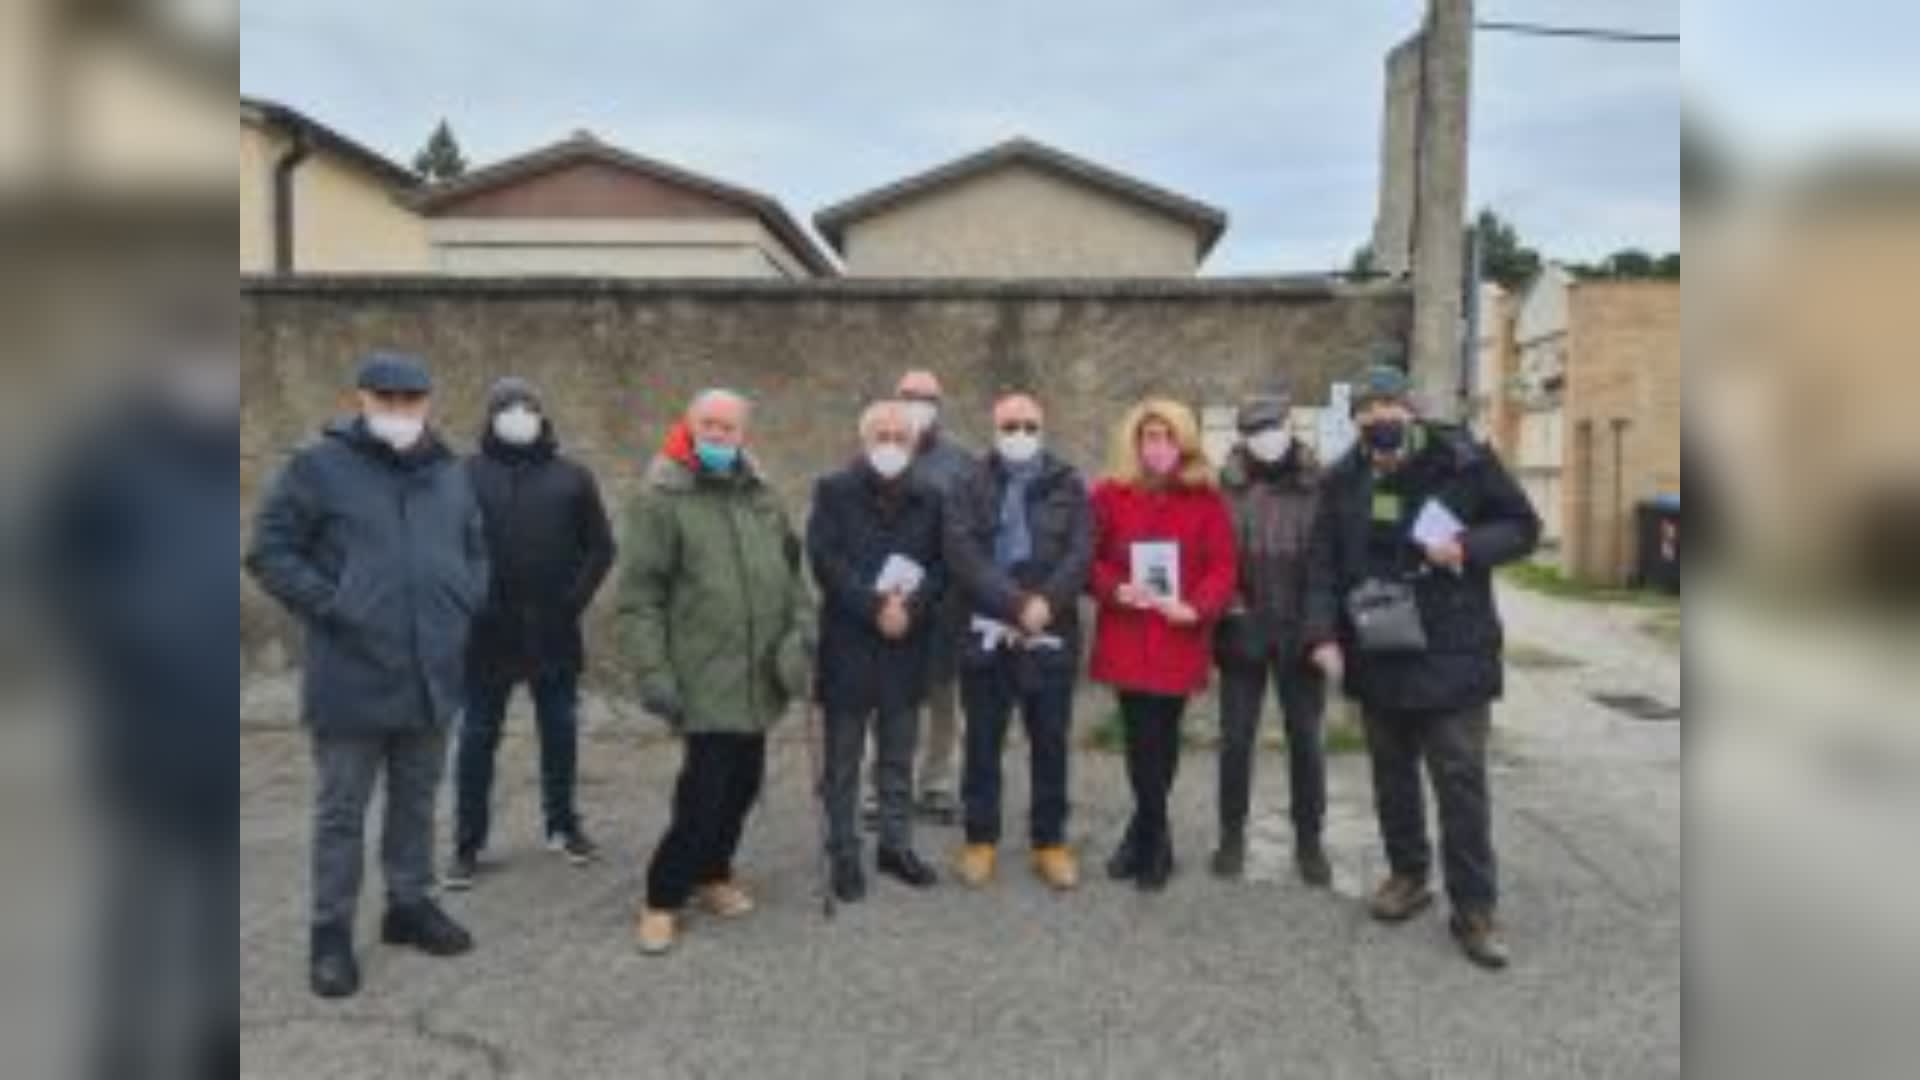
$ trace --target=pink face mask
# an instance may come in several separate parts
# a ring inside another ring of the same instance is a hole
[[[1174,471],[1180,460],[1180,452],[1178,446],[1167,442],[1154,442],[1141,447],[1140,454],[1142,463],[1151,474],[1164,477]]]

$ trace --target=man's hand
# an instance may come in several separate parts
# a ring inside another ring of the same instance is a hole
[[[1432,565],[1458,573],[1464,566],[1466,555],[1463,545],[1456,538],[1427,545],[1424,553]]]
[[[1130,581],[1119,585],[1116,590],[1116,598],[1120,604],[1138,609],[1150,609],[1156,607],[1156,597],[1149,591]]]
[[[1051,609],[1045,598],[1038,595],[1030,595],[1024,603],[1020,611],[1019,622],[1021,630],[1028,636],[1036,636],[1043,632],[1051,622],[1052,614]]]
[[[885,637],[891,640],[898,640],[906,635],[910,626],[910,618],[904,599],[900,593],[888,593],[877,617],[878,628]]]
[[[1169,599],[1159,604],[1159,610],[1171,625],[1185,627],[1196,624],[1199,620],[1199,614],[1193,607],[1181,601]]]
[[[684,705],[677,691],[667,687],[655,685],[643,688],[641,692],[641,705],[650,713],[667,722],[669,726],[677,730],[685,723],[685,710]]]
[[[1325,642],[1312,649],[1310,656],[1311,662],[1319,669],[1330,683],[1338,684],[1341,680],[1344,670],[1344,659],[1340,646],[1334,642]]]

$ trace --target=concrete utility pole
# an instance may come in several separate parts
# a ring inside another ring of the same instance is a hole
[[[1465,228],[1474,12],[1473,0],[1430,0],[1423,40],[1419,104],[1413,242],[1414,314],[1409,366],[1416,398],[1431,417],[1457,421],[1462,413],[1461,356],[1465,294]]]

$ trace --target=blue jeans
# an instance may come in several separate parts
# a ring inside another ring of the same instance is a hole
[[[511,692],[520,679],[470,671],[466,706],[456,754],[456,849],[476,853],[487,845],[490,825],[490,804],[496,754]],[[577,744],[577,672],[561,669],[540,673],[527,680],[534,703],[539,744],[543,809],[547,834],[570,834],[579,827],[574,802]]]
[[[1029,842],[1036,847],[1064,844],[1069,807],[1068,772],[1073,683],[1070,678],[1048,679],[1036,687],[1020,687],[1013,676],[1012,664],[1003,658],[987,667],[965,671],[961,677],[961,698],[966,720],[962,788],[967,843],[997,844],[1001,836],[1002,754],[1006,729],[1016,707],[1021,714],[1029,742],[1032,802],[1029,817]]]

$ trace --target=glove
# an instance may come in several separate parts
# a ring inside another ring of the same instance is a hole
[[[660,718],[677,732],[685,725],[685,706],[677,690],[665,685],[652,684],[642,688],[640,696],[642,706],[650,713]]]

